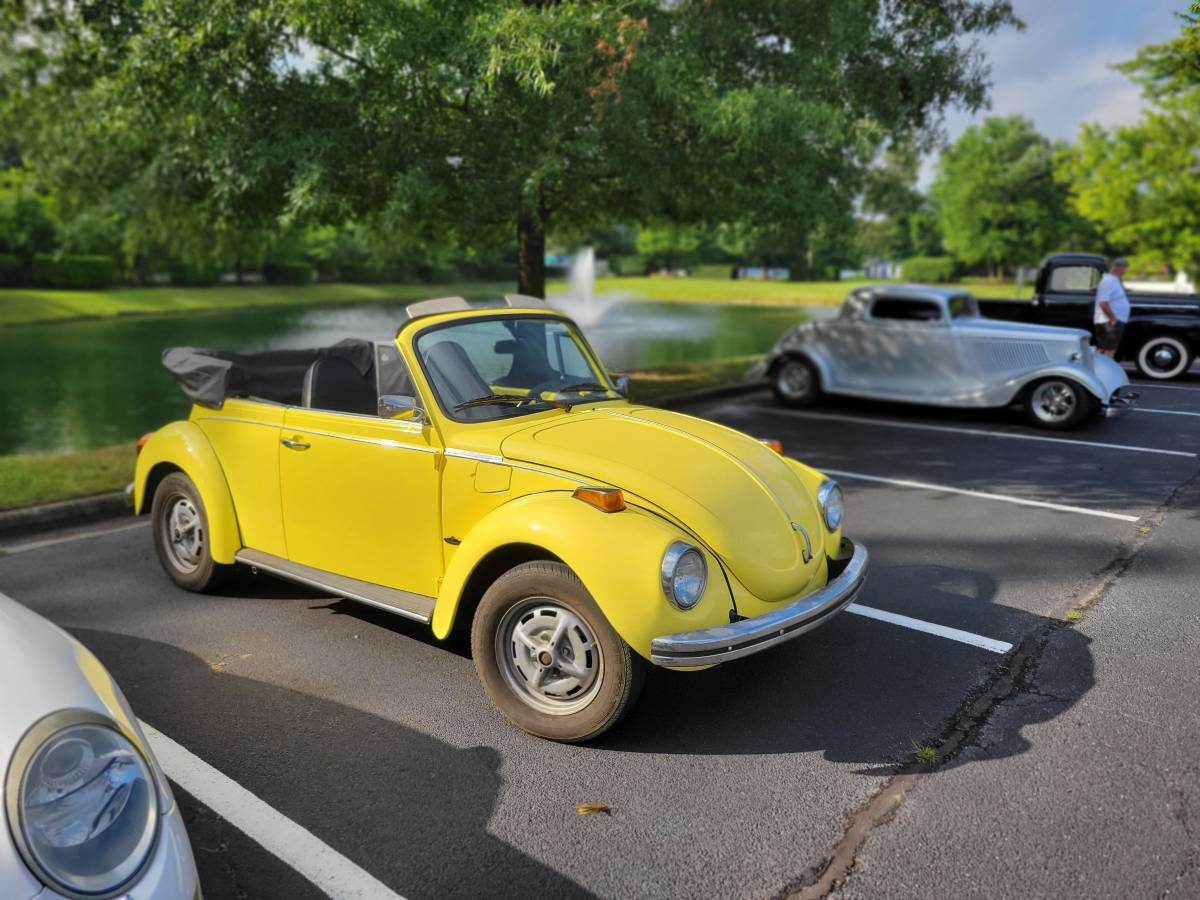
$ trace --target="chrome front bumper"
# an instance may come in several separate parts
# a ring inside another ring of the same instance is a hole
[[[689,667],[713,665],[753,654],[796,637],[823,624],[851,603],[865,582],[868,565],[868,550],[861,544],[855,545],[844,539],[853,549],[850,559],[826,586],[767,613],[725,625],[662,636],[653,639],[651,646],[651,663],[665,667]],[[842,564],[839,559],[833,566]]]
[[[1104,417],[1110,418],[1127,413],[1135,409],[1139,394],[1128,387],[1117,388],[1111,397],[1108,404],[1104,409]]]

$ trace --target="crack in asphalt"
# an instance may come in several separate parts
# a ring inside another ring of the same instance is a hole
[[[999,708],[1024,695],[1037,695],[1059,702],[1070,702],[1038,690],[1035,686],[1036,669],[1052,636],[1076,623],[1050,618],[1018,644],[982,685],[969,693],[938,740],[930,743],[937,749],[935,759],[927,764],[912,762],[901,765],[870,799],[849,816],[845,831],[824,860],[784,886],[771,900],[819,900],[840,889],[854,870],[858,854],[873,830],[892,821],[911,789],[976,743],[977,736]],[[1200,482],[1200,469],[1176,486],[1152,513],[1142,518],[1136,537],[1118,549],[1118,555],[1091,576],[1099,581],[1073,609],[1083,613],[1095,606],[1128,572],[1171,510],[1178,505],[1182,496]],[[1200,862],[1200,853],[1192,853],[1176,879],[1176,883]],[[1189,832],[1191,823],[1181,823]]]

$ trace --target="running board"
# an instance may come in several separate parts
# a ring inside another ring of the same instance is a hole
[[[344,598],[364,603],[427,624],[431,618],[435,602],[434,598],[350,578],[287,560],[258,550],[243,548],[235,554],[236,561],[280,577],[326,591]]]

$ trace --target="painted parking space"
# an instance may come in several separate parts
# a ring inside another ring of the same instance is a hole
[[[696,674],[652,670],[632,718],[591,746],[568,747],[528,738],[501,721],[481,691],[462,639],[439,645],[421,626],[270,579],[244,575],[223,595],[197,597],[174,588],[159,569],[146,531],[136,526],[66,541],[49,538],[0,560],[0,588],[73,630],[111,669],[141,717],[388,891],[406,897],[527,896],[531,890],[557,897],[775,896],[825,857],[851,811],[931,738],[1019,643],[1087,591],[1139,526],[1129,519],[1155,509],[1197,462],[1168,455],[1132,469],[1121,451],[822,421],[781,423],[779,417],[755,411],[732,414],[721,404],[700,413],[785,442],[788,453],[817,465],[840,458],[845,471],[889,480],[845,479],[848,534],[870,546],[873,568],[858,609],[772,652]],[[216,871],[205,885],[206,898],[235,897],[254,873]],[[607,803],[610,815],[579,817],[576,803]],[[1090,653],[1078,637],[1079,681],[1088,683]],[[247,833],[228,828],[223,841],[257,844]],[[1050,497],[1063,509],[1018,501]],[[688,834],[689,852],[678,851],[680,833]]]

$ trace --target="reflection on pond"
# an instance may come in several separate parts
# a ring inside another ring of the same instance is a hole
[[[129,440],[170,420],[186,416],[188,404],[160,363],[163,348],[174,345],[209,346],[245,351],[325,345],[349,336],[381,340],[393,338],[405,304],[365,304],[318,308],[253,310],[154,318],[136,318],[0,328],[0,454],[95,447]],[[795,310],[748,306],[610,301],[581,308],[563,297],[551,300],[576,316],[608,368],[615,371],[763,353],[798,316]]]

